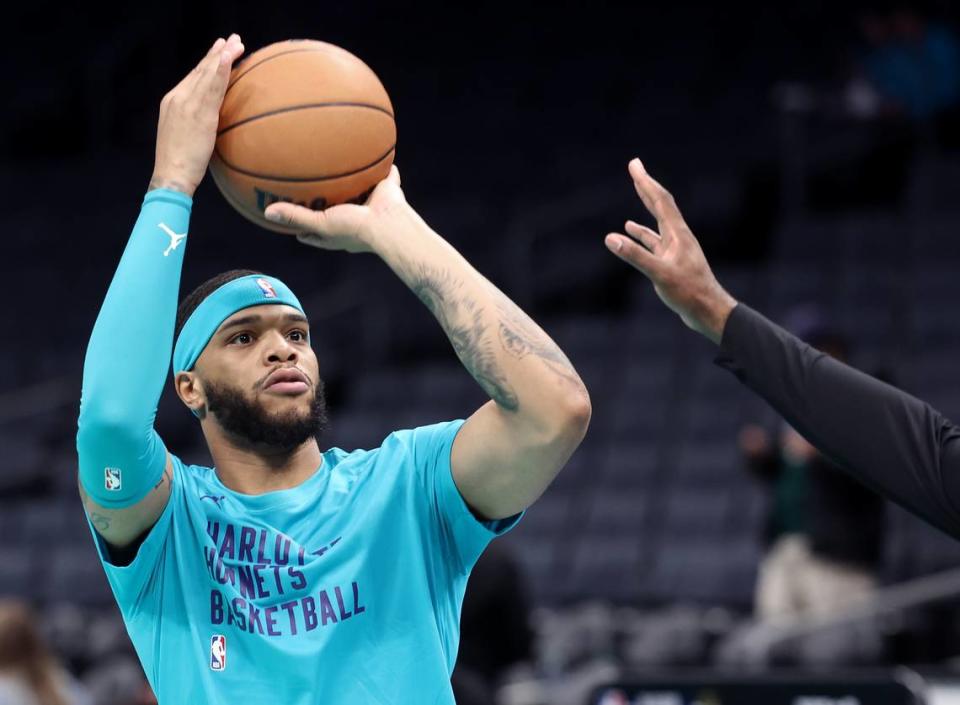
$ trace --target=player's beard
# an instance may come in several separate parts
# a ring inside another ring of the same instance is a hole
[[[207,397],[207,410],[214,414],[220,426],[231,435],[254,447],[266,447],[283,451],[292,451],[311,438],[318,438],[326,428],[327,420],[323,381],[318,378],[314,390],[314,395],[307,413],[295,409],[272,413],[265,411],[263,406],[245,396],[239,388],[226,384],[208,383],[204,385]]]

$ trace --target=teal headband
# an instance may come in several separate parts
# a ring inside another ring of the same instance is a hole
[[[221,324],[229,317],[238,311],[249,307],[267,304],[283,304],[291,306],[303,312],[300,302],[290,289],[278,279],[260,274],[253,274],[233,280],[218,288],[203,300],[186,321],[175,344],[172,365],[174,376],[179,372],[192,370],[197,360]]]

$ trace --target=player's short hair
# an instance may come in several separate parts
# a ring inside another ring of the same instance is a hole
[[[174,339],[175,344],[185,323],[200,304],[213,292],[228,282],[247,276],[257,274],[263,274],[259,271],[246,269],[234,269],[217,275],[207,280],[198,286],[180,302],[177,312]]]

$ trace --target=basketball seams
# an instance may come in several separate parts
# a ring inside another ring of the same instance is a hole
[[[217,149],[215,153],[220,162],[227,168],[240,174],[253,178],[268,180],[283,183],[301,183],[333,180],[352,176],[370,169],[381,163],[395,151],[396,146],[395,142],[384,154],[372,162],[359,168],[346,172],[332,175],[311,177],[282,177],[245,170],[237,167],[226,161]]]
[[[231,82],[228,85],[225,95],[229,93],[233,86],[257,67],[274,59],[279,57],[294,53],[311,52],[320,52],[325,50],[319,47],[304,47],[302,48],[297,48],[277,53],[262,59],[253,64],[240,74]]]
[[[262,214],[255,209],[251,209],[243,200],[237,197],[227,185],[222,183],[215,169],[210,169],[215,183],[224,197],[231,206],[246,219],[255,224],[277,232],[290,234],[297,230],[290,228],[266,221]]]
[[[315,103],[292,106],[278,109],[246,118],[224,128],[217,133],[217,138],[233,129],[257,120],[288,112],[304,109],[308,109],[330,107],[354,107],[370,109],[380,112],[395,120],[395,116],[389,111],[379,106],[367,103],[343,101]]]
[[[276,58],[294,53],[313,52],[319,52],[329,54],[336,54],[336,51],[331,51],[330,47],[321,46],[295,48],[280,52],[264,58],[249,67],[229,83],[225,93],[225,97],[236,84],[244,77],[250,73],[256,68]],[[357,59],[366,69],[372,73],[372,69],[356,57],[340,47],[332,47],[334,49],[339,49],[350,56]]]

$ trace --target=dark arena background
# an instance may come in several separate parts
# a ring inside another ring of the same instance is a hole
[[[238,31],[249,52],[283,38],[314,38],[340,45],[365,60],[381,78],[395,106],[404,192],[425,219],[542,326],[568,354],[590,390],[594,414],[586,440],[518,527],[484,553],[467,588],[455,689],[460,705],[859,705],[960,703],[960,544],[899,507],[851,485],[819,504],[809,489],[819,457],[764,404],[714,364],[715,349],[661,304],[647,279],[609,254],[602,239],[629,217],[653,225],[633,191],[625,166],[636,155],[673,194],[727,290],[802,337],[841,347],[850,364],[908,390],[956,420],[960,415],[960,9],[954,2],[652,3],[218,3],[172,1],[119,8],[32,2],[5,9],[3,108],[0,112],[4,313],[0,400],[0,596],[29,603],[40,638],[70,676],[75,704],[130,705],[154,702],[98,560],[77,492],[76,430],[84,349],[151,176],[159,102],[217,38]],[[229,207],[208,176],[195,195],[181,295],[221,270],[258,268],[287,280],[308,310],[331,413],[324,444],[348,449],[376,447],[390,431],[468,415],[486,399],[429,313],[377,257],[318,251],[253,226]],[[167,384],[156,424],[168,447],[189,462],[211,464],[199,428]],[[772,566],[785,536],[800,537],[826,515],[836,533],[815,537],[826,559]],[[777,568],[788,590],[812,581],[808,594],[773,619],[761,607],[772,598],[762,577]],[[835,574],[857,579],[862,591],[842,609],[821,609],[848,590]],[[14,672],[0,661],[0,681]]]

